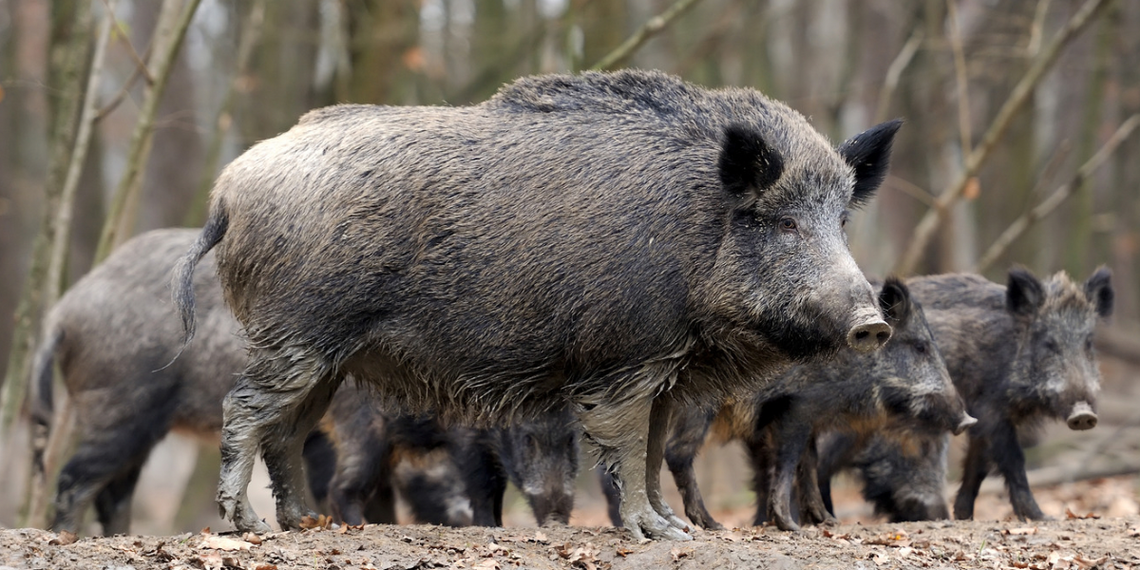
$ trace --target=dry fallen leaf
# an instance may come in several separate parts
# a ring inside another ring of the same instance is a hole
[[[78,536],[74,533],[64,530],[59,533],[57,537],[48,542],[49,545],[68,545],[78,541]]]
[[[248,550],[254,546],[251,543],[226,536],[219,536],[215,534],[211,534],[202,538],[202,548],[212,548],[215,550]]]
[[[255,570],[278,570],[278,567],[274,564],[259,564],[253,568]]]
[[[1074,513],[1068,508],[1066,508],[1066,517],[1069,519],[1099,519],[1101,516],[1092,512],[1089,512],[1084,515],[1078,515]]]
[[[492,558],[483,559],[472,568],[487,570],[500,570],[501,566],[499,562]]]
[[[1002,532],[1007,535],[1028,535],[1037,534],[1038,528],[1036,527],[1023,527],[1019,528],[1006,529]]]
[[[623,558],[630,554],[634,552],[633,550],[621,547],[618,547],[615,552],[619,556]]]
[[[333,523],[332,518],[322,514],[315,519],[311,516],[307,515],[303,516],[299,526],[303,529],[308,530],[313,529],[328,530]]]
[[[541,531],[536,531],[534,541],[540,543],[545,544],[549,542],[547,535]]]
[[[242,535],[242,539],[254,545],[260,545],[263,541],[261,537],[254,533],[250,532],[247,532]]]
[[[671,549],[670,553],[674,562],[689,555],[692,552],[689,550],[683,550],[679,548],[675,547]]]

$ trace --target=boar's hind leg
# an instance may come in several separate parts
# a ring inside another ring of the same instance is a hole
[[[222,458],[217,499],[221,516],[230,521],[241,531],[264,533],[271,531],[251,507],[246,493],[258,447],[262,447],[278,507],[279,524],[284,528],[296,528],[300,523],[304,485],[301,466],[301,451],[304,440],[327,406],[336,385],[333,377],[317,358],[286,354],[254,354],[246,371],[240,376],[223,402]]]
[[[318,379],[313,388],[302,398],[297,398],[295,406],[287,408],[261,439],[262,456],[271,480],[275,499],[278,524],[284,529],[299,529],[305,516],[316,517],[315,513],[304,505],[306,485],[302,464],[303,445],[307,435],[317,424],[327,409],[339,380],[330,376]]]
[[[621,499],[620,513],[623,523],[638,540],[648,537],[678,540],[691,540],[690,536],[656,510],[650,500],[647,490],[647,468],[659,470],[663,453],[664,433],[658,435],[662,449],[656,453],[656,464],[650,461],[654,454],[650,449],[651,421],[654,388],[649,388],[648,393],[617,401],[582,402],[579,415],[585,434],[601,448],[602,459],[614,472]]]

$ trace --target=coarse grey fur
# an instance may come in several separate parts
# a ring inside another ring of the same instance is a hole
[[[706,528],[721,528],[705,507],[696,483],[693,460],[712,422],[717,439],[743,441],[753,467],[757,507],[754,524],[759,525],[771,519],[781,530],[799,530],[792,513],[793,491],[798,486],[802,518],[815,524],[834,521],[819,493],[822,480],[817,483],[815,435],[830,430],[841,430],[860,442],[886,431],[918,432],[939,435],[949,432],[960,433],[975,423],[954,386],[924,316],[922,306],[913,299],[904,283],[892,277],[877,287],[878,300],[894,332],[886,347],[874,353],[843,352],[832,360],[800,364],[747,398],[731,401],[714,416],[698,409],[685,410],[669,441],[666,456],[685,503],[685,511],[691,521]]]
[[[153,446],[172,429],[215,438],[222,426],[221,402],[245,364],[245,351],[238,324],[226,308],[214,271],[214,255],[204,257],[193,283],[198,300],[200,341],[188,347],[176,361],[170,362],[183,344],[183,333],[170,300],[169,279],[174,262],[197,239],[197,229],[172,229],[147,232],[126,242],[74,285],[49,312],[45,327],[47,341],[36,351],[32,418],[42,432],[48,430],[52,417],[53,362],[58,362],[75,413],[78,442],[75,451],[60,473],[52,530],[78,532],[86,509],[94,502],[105,535],[128,533],[130,522],[130,501],[141,469]]]
[[[1023,268],[1012,268],[1006,286],[993,283],[978,275],[952,274],[913,278],[907,283],[926,309],[927,317],[956,386],[979,423],[969,430],[969,446],[963,469],[963,481],[954,503],[955,519],[972,519],[974,501],[984,477],[995,467],[1005,478],[1016,517],[1037,520],[1045,518],[1033,497],[1026,478],[1025,460],[1018,432],[1031,429],[1047,418],[1066,420],[1071,429],[1088,429],[1096,425],[1096,399],[1099,392],[1100,376],[1092,341],[1097,323],[1111,314],[1114,296],[1108,268],[1100,268],[1083,284],[1074,283],[1063,271],[1043,281]]]
[[[247,502],[245,488],[259,446],[273,480],[279,524],[294,529],[307,512],[300,499],[299,434],[317,421],[345,374],[376,384],[382,394],[408,406],[492,423],[570,405],[623,486],[623,519],[636,537],[690,538],[660,495],[657,466],[664,454],[665,426],[674,402],[704,402],[757,382],[793,362],[833,354],[844,345],[875,351],[891,334],[847,248],[842,228],[848,207],[869,200],[886,173],[890,145],[899,122],[884,123],[834,149],[800,114],[749,89],[704,90],[658,72],[629,71],[520,78],[483,104],[467,107],[394,107],[343,105],[309,112],[288,132],[253,146],[223,171],[213,190],[208,224],[175,273],[175,294],[189,338],[194,334],[194,302],[188,284],[197,259],[216,244],[225,298],[251,339],[251,362],[226,401],[219,503],[223,515],[241,530],[267,530]]]

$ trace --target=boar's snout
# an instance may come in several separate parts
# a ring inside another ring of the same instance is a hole
[[[1073,430],[1086,430],[1094,428],[1098,422],[1098,418],[1096,414],[1088,403],[1084,401],[1079,401],[1073,408],[1067,420],[1068,427]]]
[[[869,353],[879,349],[888,341],[892,333],[891,328],[877,311],[871,310],[860,314],[854,321],[854,325],[847,334],[847,343],[853,348],[861,352]]]
[[[963,433],[972,426],[976,424],[978,420],[970,415],[966,415],[960,422],[953,430],[954,435],[959,435]]]

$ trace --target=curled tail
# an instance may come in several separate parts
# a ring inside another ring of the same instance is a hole
[[[37,474],[45,474],[44,455],[50,433],[53,411],[53,387],[55,354],[64,336],[63,328],[49,317],[47,332],[34,357],[33,368],[31,409],[33,436],[33,468]]]
[[[183,323],[184,339],[179,355],[194,337],[196,327],[195,314],[195,301],[193,287],[193,274],[197,264],[206,253],[222,240],[228,228],[228,215],[221,200],[217,200],[211,210],[208,218],[199,236],[190,249],[178,262],[173,269],[172,288],[172,299],[180,314]]]

